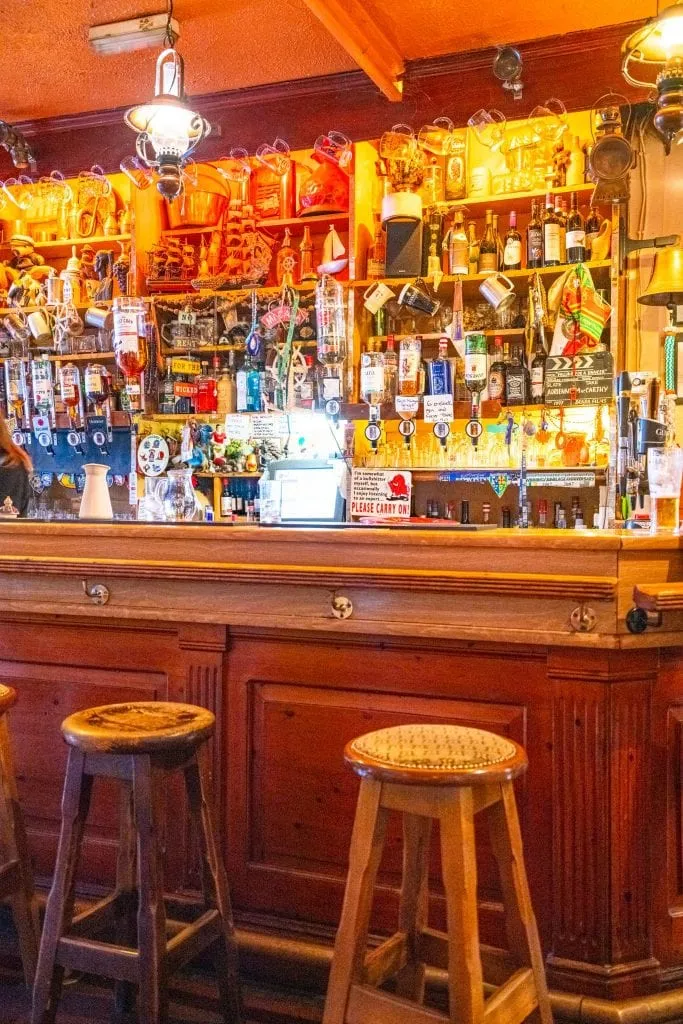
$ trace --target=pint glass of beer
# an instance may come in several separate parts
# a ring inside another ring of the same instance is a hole
[[[680,494],[683,471],[683,449],[677,448],[660,449],[652,448],[648,451],[647,462],[651,512],[651,532],[678,532],[680,519]]]

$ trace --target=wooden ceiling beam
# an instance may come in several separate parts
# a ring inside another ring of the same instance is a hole
[[[401,78],[405,69],[403,57],[373,20],[371,16],[358,0],[304,0],[305,4],[335,39],[356,62],[391,102],[400,102],[403,97],[403,84]]]

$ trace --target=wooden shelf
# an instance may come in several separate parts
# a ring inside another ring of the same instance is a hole
[[[192,347],[172,347],[162,346],[161,353],[162,357],[181,357],[189,353],[200,355],[203,353],[217,353],[234,351],[241,352],[245,352],[245,344],[239,345],[231,344],[227,345]],[[317,347],[317,341],[294,341],[292,345],[297,345],[303,349]],[[266,343],[266,351],[272,347],[270,343]]]
[[[112,351],[104,352],[94,352],[57,355],[38,350],[34,350],[28,358],[30,359],[45,358],[53,362],[61,362],[66,363],[71,362],[104,361],[114,359],[116,354]],[[10,357],[7,355],[0,355],[0,363],[3,363]]]
[[[466,208],[473,212],[479,208],[494,207],[497,213],[508,213],[512,210],[520,211],[520,204],[529,203],[535,199],[544,200],[549,191],[553,196],[567,196],[574,192],[579,196],[585,196],[594,191],[595,187],[593,183],[576,186],[564,186],[541,190],[466,198],[461,200],[445,201],[440,202],[436,205],[439,210]]]
[[[205,479],[227,478],[236,479],[259,479],[262,475],[261,471],[253,472],[238,472],[219,471],[215,472],[202,472],[194,473],[192,474],[198,478]]]
[[[349,223],[349,212],[324,215],[313,215],[305,217],[261,219],[256,221],[257,227],[264,229],[302,228],[308,225],[314,229],[322,230],[332,224]],[[216,231],[223,231],[227,225],[227,220],[225,223],[211,226],[190,226],[182,228],[164,229],[161,233],[161,237],[191,237],[211,234]]]
[[[544,267],[533,269],[523,269],[503,272],[513,281],[528,279],[532,274],[537,273],[544,277],[557,277],[571,269],[572,265],[565,265]],[[441,285],[451,284],[458,280],[462,281],[464,287],[470,283],[477,284],[485,280],[490,274],[477,274],[464,276],[444,275]],[[610,268],[612,260],[586,261],[583,265],[592,271]],[[402,277],[400,278],[382,278],[382,282],[390,286],[398,286],[407,284],[415,278]],[[349,283],[351,288],[367,288],[379,279],[364,279],[362,280],[355,280]]]
[[[67,257],[71,255],[73,245],[79,248],[89,243],[94,248],[105,248],[110,244],[121,242],[131,242],[131,234],[118,234],[106,236],[97,236],[68,239],[62,239],[46,242],[34,242],[35,250],[44,255],[51,255],[55,257]],[[3,242],[0,246],[0,253],[6,253],[10,252],[9,242]]]

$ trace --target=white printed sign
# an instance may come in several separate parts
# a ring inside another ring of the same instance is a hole
[[[410,518],[412,481],[411,473],[399,470],[379,470],[355,468],[352,473],[352,480],[350,509],[352,517],[367,516],[377,518]]]
[[[225,416],[224,432],[228,438],[236,440],[247,440],[252,436],[251,427],[251,417],[247,414],[229,414]]]
[[[443,422],[450,423],[454,418],[453,396],[449,394],[442,394],[438,395],[425,395],[423,399],[423,408],[424,422],[431,423]]]
[[[395,403],[396,412],[401,416],[409,416],[417,414],[419,407],[419,397],[396,396]]]
[[[263,440],[277,440],[287,433],[287,422],[286,417],[282,415],[264,414],[254,414],[251,418],[251,438]]]

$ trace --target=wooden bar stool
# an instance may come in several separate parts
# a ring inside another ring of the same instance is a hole
[[[552,1024],[541,950],[527,882],[512,780],[527,769],[525,750],[512,741],[478,729],[430,724],[393,727],[361,736],[345,746],[345,760],[362,779],[351,843],[347,883],[322,1024],[519,1024],[537,1009],[542,1024]],[[474,815],[481,811],[486,816],[502,883],[510,951],[508,978],[501,983],[501,953],[491,958],[495,971],[490,979],[500,986],[487,1001],[483,994],[485,951],[479,945]],[[388,814],[393,810],[404,814],[403,876],[397,933],[366,956],[366,949],[374,884],[381,860]],[[428,928],[428,862],[431,819],[439,819],[448,934]],[[449,982],[449,1015],[423,1007],[425,964],[447,969]],[[379,986],[394,978],[396,995],[379,990]]]
[[[0,900],[7,899],[11,907],[18,935],[20,952],[27,985],[32,985],[35,973],[38,947],[39,926],[37,904],[34,893],[32,875],[22,816],[18,800],[6,713],[16,700],[16,690],[0,684]]]
[[[96,707],[74,714],[61,723],[63,735],[70,747],[62,805],[62,822],[53,883],[48,899],[33,996],[32,1024],[50,1024],[54,1021],[65,968],[115,979],[115,1000],[118,1013],[131,1009],[133,986],[138,985],[138,1017],[145,1024],[158,1024],[167,1020],[167,975],[209,947],[213,947],[221,1009],[226,1024],[240,1024],[240,1009],[237,952],[226,876],[213,831],[203,754],[215,727],[215,715],[202,708],[177,703],[145,702]],[[201,848],[204,908],[193,923],[167,920],[164,903],[161,850],[163,786],[171,772],[183,771],[191,819]],[[121,825],[115,892],[79,915],[73,916],[75,876],[94,776],[119,779],[122,787]],[[115,943],[98,937],[105,928],[114,929]]]

